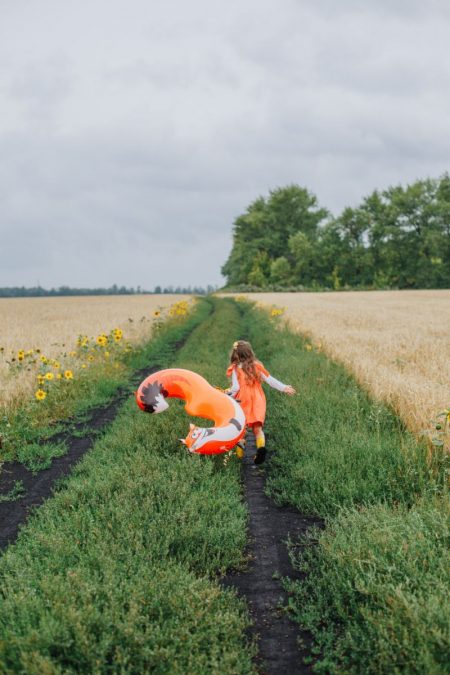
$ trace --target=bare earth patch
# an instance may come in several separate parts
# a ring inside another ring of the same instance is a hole
[[[93,337],[116,328],[123,329],[124,339],[133,343],[137,343],[150,337],[153,323],[160,317],[154,315],[160,311],[162,315],[174,303],[180,300],[189,300],[191,296],[181,295],[144,295],[69,297],[57,297],[0,299],[0,406],[8,404],[11,399],[33,390],[35,381],[35,372],[25,370],[11,376],[9,362],[16,357],[19,350],[39,349],[49,358],[57,359],[65,352],[75,348],[77,338],[80,334]]]
[[[440,411],[450,407],[450,290],[414,290],[410,291],[388,291],[309,293],[247,293],[249,299],[268,305],[285,308],[285,317],[294,328],[311,339],[312,343],[322,349],[333,359],[342,362],[374,397],[389,403],[411,429],[416,432],[430,428],[430,423]]]

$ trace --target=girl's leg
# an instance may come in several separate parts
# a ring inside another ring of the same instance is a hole
[[[254,464],[260,464],[264,462],[266,455],[265,440],[265,436],[262,428],[262,424],[257,423],[253,425],[253,431],[255,436],[256,442],[256,446],[257,450],[254,459]]]
[[[265,447],[265,435],[261,423],[256,423],[254,424],[253,425],[253,432],[255,437],[257,450],[258,449],[264,447]]]

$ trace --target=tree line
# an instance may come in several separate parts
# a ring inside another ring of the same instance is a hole
[[[232,250],[222,269],[228,288],[271,288],[275,290],[290,288],[317,288],[450,288],[450,176],[446,174],[438,179],[419,180],[405,187],[400,185],[371,193],[355,208],[346,207],[336,218],[318,204],[317,197],[304,187],[292,185],[272,190],[267,198],[259,197],[234,221]]]
[[[192,286],[180,287],[182,286],[155,286],[154,291],[146,290],[142,290],[140,286],[136,288],[132,287],[118,286],[116,284],[107,288],[74,288],[67,286],[61,286],[57,288],[45,289],[40,286],[30,287],[8,287],[0,288],[0,297],[6,298],[23,297],[74,296],[109,295],[159,294],[179,294],[204,295],[213,292],[217,288],[210,285],[206,287]]]

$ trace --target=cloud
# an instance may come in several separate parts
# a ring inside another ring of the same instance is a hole
[[[355,0],[306,2],[284,0],[276,5],[268,0],[220,3],[216,0],[158,3],[93,0],[89,3],[19,0],[2,8],[0,31],[0,195],[0,285],[26,284],[94,286],[114,283],[141,286],[220,283],[220,268],[230,251],[233,219],[255,198],[280,185],[297,182],[316,192],[320,203],[335,211],[355,203],[371,190],[448,170],[450,101],[448,32],[450,17],[449,3],[384,0],[369,5]]]

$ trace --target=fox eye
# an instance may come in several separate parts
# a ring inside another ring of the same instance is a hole
[[[197,439],[199,436],[199,432],[197,429],[192,432],[192,437],[193,439]]]

